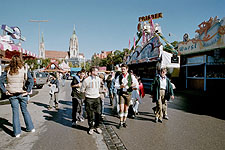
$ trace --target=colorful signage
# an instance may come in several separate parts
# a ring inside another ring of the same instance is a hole
[[[195,31],[199,34],[197,38],[189,40],[184,42],[180,42],[178,46],[178,50],[181,54],[182,55],[188,54],[201,52],[211,50],[218,48],[222,48],[225,47],[225,17],[221,20],[217,19],[217,17],[213,18],[208,19],[210,20],[206,22],[204,21],[203,23],[199,24],[199,29]]]
[[[2,29],[7,32],[9,33],[9,36],[10,34],[12,38],[15,39],[21,40],[24,41],[27,39],[21,35],[21,32],[19,28],[17,27],[10,27],[6,25],[2,25],[1,28]]]
[[[154,19],[158,19],[163,17],[163,14],[161,13],[156,13],[158,14],[154,14],[146,16],[139,17],[139,22],[142,22],[150,20],[151,18]]]

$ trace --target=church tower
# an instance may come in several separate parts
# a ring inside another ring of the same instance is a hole
[[[43,34],[42,32],[42,36],[39,49],[39,58],[41,58],[45,59],[45,50],[44,39]]]
[[[74,27],[73,33],[70,39],[69,49],[70,57],[71,58],[77,58],[79,54],[78,43],[78,39],[76,35],[75,28],[75,24]]]

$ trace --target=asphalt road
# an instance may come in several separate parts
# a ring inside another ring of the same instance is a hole
[[[116,129],[120,119],[112,113],[112,106],[109,106],[109,101],[106,97],[105,104],[105,112],[106,116],[104,122],[105,129],[103,135],[94,134],[91,136],[87,134],[87,120],[80,123],[78,128],[71,128],[71,111],[70,81],[68,80],[65,87],[61,89],[59,97],[60,103],[60,110],[47,111],[47,107],[49,99],[49,90],[47,86],[44,86],[43,89],[38,90],[38,94],[32,97],[28,107],[30,113],[36,129],[36,133],[29,133],[25,132],[25,126],[21,115],[22,132],[21,137],[17,139],[13,137],[12,128],[11,109],[11,105],[0,105],[0,149],[5,150],[18,149],[47,150],[76,149],[89,150],[116,149],[116,146],[121,145],[115,142],[115,139],[119,140],[123,145],[122,149],[135,150],[149,150],[153,149],[160,150],[212,150],[225,150],[225,119],[222,98],[216,96],[202,95],[192,91],[179,91],[175,92],[175,100],[170,102],[168,105],[168,110],[169,120],[163,120],[163,123],[154,123],[154,115],[151,109],[154,106],[149,95],[146,95],[139,109],[139,115],[134,119],[127,119],[128,128]],[[110,146],[106,144],[111,138],[105,136],[110,133],[114,142],[108,142],[112,145]]]
[[[70,81],[68,80],[65,87],[61,87],[59,97],[60,106],[59,110],[48,111],[47,108],[49,100],[49,87],[45,86],[39,90],[39,94],[31,98],[28,108],[32,118],[36,131],[35,133],[29,133],[25,132],[25,128],[21,113],[20,118],[22,129],[21,137],[17,138],[13,137],[11,118],[11,109],[10,105],[0,105],[0,128],[0,149],[5,150],[17,149],[30,150],[28,149],[37,150],[48,150],[55,149],[53,150],[70,149],[94,150],[101,149],[107,149],[102,136],[95,133],[92,135],[88,135],[87,132],[88,127],[87,124],[87,119],[83,122],[79,123],[78,128],[71,128],[71,112],[72,114],[71,104],[72,104],[70,95],[71,91],[70,85]]]

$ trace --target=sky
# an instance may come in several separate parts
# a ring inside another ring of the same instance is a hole
[[[49,21],[40,23],[40,33],[44,34],[45,50],[69,51],[69,40],[72,35],[74,26],[75,25],[76,34],[78,38],[79,46],[79,52],[85,55],[86,59],[90,59],[94,53],[101,53],[101,51],[123,50],[123,48],[128,48],[130,38],[132,47],[134,37],[137,31],[138,19],[139,17],[162,12],[164,17],[159,19],[153,19],[154,23],[159,23],[161,26],[163,34],[169,42],[178,41],[182,41],[184,33],[188,33],[190,38],[194,38],[199,24],[204,21],[208,21],[210,17],[218,16],[219,20],[225,17],[225,0],[190,0],[186,1],[182,0],[15,0],[9,1],[1,0],[0,5],[1,10],[0,17],[0,25],[5,24],[9,26],[15,26],[19,27],[23,36],[26,37],[26,41],[22,43],[22,48],[26,49],[34,53],[38,54],[38,38],[39,32],[38,23],[33,22],[29,22],[29,20],[47,20]],[[168,36],[170,32],[172,36]],[[3,34],[1,29],[0,34]]]

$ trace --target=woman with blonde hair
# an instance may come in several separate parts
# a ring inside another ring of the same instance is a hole
[[[4,93],[9,96],[9,100],[12,108],[13,117],[12,115],[13,125],[13,129],[15,137],[20,137],[21,131],[21,127],[19,117],[19,104],[22,112],[26,127],[27,132],[35,132],[34,126],[29,113],[27,109],[28,94],[30,93],[33,86],[33,79],[29,71],[28,72],[24,66],[24,65],[23,61],[21,57],[17,55],[14,55],[11,60],[9,64],[5,69],[5,71],[0,78],[0,87],[3,93]]]

